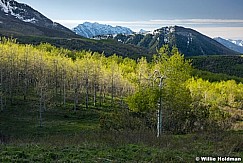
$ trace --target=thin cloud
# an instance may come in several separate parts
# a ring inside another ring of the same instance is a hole
[[[114,26],[123,26],[128,27],[135,31],[139,31],[141,29],[148,30],[152,30],[160,28],[164,26],[170,26],[174,25],[183,26],[190,28],[192,28],[201,32],[210,37],[218,37],[218,36],[226,38],[232,38],[243,39],[243,20],[241,19],[173,19],[169,20],[159,20],[137,21],[108,21],[86,20],[54,20],[57,22],[69,28],[73,28],[77,26],[79,24],[81,24],[85,22],[97,22],[103,24],[108,24]]]
[[[160,25],[169,24],[173,25],[182,24],[204,24],[225,24],[229,23],[233,26],[235,24],[243,24],[243,20],[239,19],[172,19],[170,20],[158,20],[140,21],[108,21],[90,20],[54,20],[57,22],[69,25],[70,26],[71,24],[75,26],[84,22],[96,22],[104,24],[121,25],[119,24],[136,25],[134,26],[143,25]]]
[[[220,37],[228,39],[239,39],[243,40],[243,27],[200,27],[196,28],[193,28],[196,30],[212,38],[216,37]]]
[[[150,20],[150,22],[163,23],[183,23],[187,24],[192,23],[203,24],[208,23],[206,24],[213,23],[243,23],[243,20],[239,19],[174,19],[170,20]]]

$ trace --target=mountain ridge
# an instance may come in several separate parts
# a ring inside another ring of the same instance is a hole
[[[0,0],[0,33],[8,35],[45,35],[53,37],[79,37],[69,29],[65,27],[58,23],[56,23],[51,20],[42,14],[38,11],[26,4],[20,3],[14,0]]]
[[[243,54],[243,46],[239,46],[241,45],[241,40],[237,40],[236,42],[236,40],[226,39],[220,37],[217,37],[213,39],[217,41],[220,43],[230,49]],[[243,44],[243,41],[242,42]]]
[[[157,49],[164,45],[165,44],[169,44],[170,47],[176,46],[179,50],[179,51],[187,56],[202,55],[238,55],[239,53],[229,49],[211,38],[200,33],[199,32],[192,29],[178,26],[166,26],[168,27],[163,27],[146,33],[138,34],[140,33],[129,35],[120,34],[116,35],[107,37],[107,39],[111,39],[115,40],[124,44],[131,44],[136,45],[140,47],[144,47],[155,53]]]
[[[239,46],[243,47],[243,40],[238,40],[226,39],[229,41],[237,45],[238,46]]]
[[[95,36],[106,35],[123,34],[132,34],[133,32],[132,30],[126,27],[118,26],[114,27],[110,25],[102,24],[96,23],[98,22],[93,23],[87,22],[82,23],[84,24],[79,24],[78,26],[73,28],[72,30],[77,34],[84,37],[89,38],[93,38]]]
[[[227,48],[216,41],[192,29],[176,26],[165,27],[149,32],[142,32],[142,34],[132,32],[129,28],[117,26],[115,31],[122,34],[112,34],[107,37],[103,37],[108,41],[99,41],[92,39],[85,39],[77,35],[69,29],[59,24],[54,22],[29,6],[25,4],[19,3],[14,0],[0,0],[0,36],[9,36],[7,37],[15,36],[15,38],[20,36],[35,36],[59,38],[67,38],[64,40],[43,39],[51,41],[54,45],[68,47],[64,43],[68,44],[72,50],[87,50],[103,52],[109,51],[109,55],[112,53],[119,53],[120,55],[134,58],[134,56],[141,56],[146,53],[152,56],[151,54],[155,54],[157,49],[158,49],[167,43],[171,48],[176,45],[180,52],[186,56],[205,55],[235,55],[240,54]],[[90,23],[86,22],[85,24],[89,26],[99,27],[99,28],[89,33],[99,34],[100,30],[103,30],[110,33],[114,32],[108,29],[113,27],[109,25],[105,25],[101,27],[99,23]],[[25,37],[23,42],[33,43],[38,43],[31,38],[27,38],[33,41],[26,41],[26,37]],[[80,40],[73,40],[69,41],[70,38],[80,38]],[[100,36],[99,40],[104,38]]]

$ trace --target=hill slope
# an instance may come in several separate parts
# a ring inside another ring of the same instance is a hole
[[[243,57],[241,56],[194,56],[196,57],[190,57],[190,59],[194,60],[192,61],[192,65],[196,68],[202,70],[211,72],[216,73],[221,73],[229,75],[238,77],[243,78],[243,73],[242,75],[243,67]]]
[[[238,53],[234,51],[227,48],[216,41],[192,29],[177,26],[173,26],[171,27],[165,27],[161,28],[149,33],[143,34],[123,35],[121,34],[113,37],[112,39],[114,39],[125,44],[133,44],[138,46],[147,48],[154,52],[163,45],[168,43],[171,47],[176,45],[179,50],[179,51],[187,56],[208,55],[237,55]]]
[[[70,50],[77,51],[85,50],[95,52],[104,53],[105,56],[110,56],[114,54],[124,57],[128,57],[131,58],[136,59],[142,56],[146,56],[148,58],[152,58],[152,54],[150,54],[148,50],[142,47],[140,47],[133,45],[125,45],[121,43],[118,43],[112,40],[101,40],[99,41],[90,39],[82,38],[59,38],[47,37],[27,36],[19,36],[16,41],[22,44],[31,44],[38,45],[42,43],[49,43],[57,47],[62,47]]]
[[[59,24],[54,22],[43,15],[29,6],[25,4],[19,3],[17,1],[11,0],[0,0],[0,34],[5,35],[12,35],[16,36],[21,35],[35,35],[40,36],[63,37],[78,37],[76,34],[69,29]]]

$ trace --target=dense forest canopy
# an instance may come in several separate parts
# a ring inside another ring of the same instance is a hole
[[[194,67],[205,71],[209,71],[215,73],[221,73],[237,77],[241,77],[242,79],[243,75],[242,71],[243,69],[243,56],[238,55],[236,56],[203,56],[191,57],[189,58],[193,59],[193,65]]]

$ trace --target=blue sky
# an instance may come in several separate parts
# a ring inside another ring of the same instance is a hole
[[[151,30],[159,28],[163,26],[172,25],[181,25],[181,26],[193,28],[211,37],[220,36],[226,38],[239,39],[243,39],[243,0],[165,0],[146,0],[148,1],[140,0],[74,0],[70,1],[64,0],[43,0],[39,1],[35,0],[17,0],[18,2],[25,3],[31,6],[42,13],[49,18],[66,26],[72,28],[83,22],[87,21],[103,23],[113,25],[120,25],[130,27],[132,30],[137,31],[142,28],[146,30]]]

